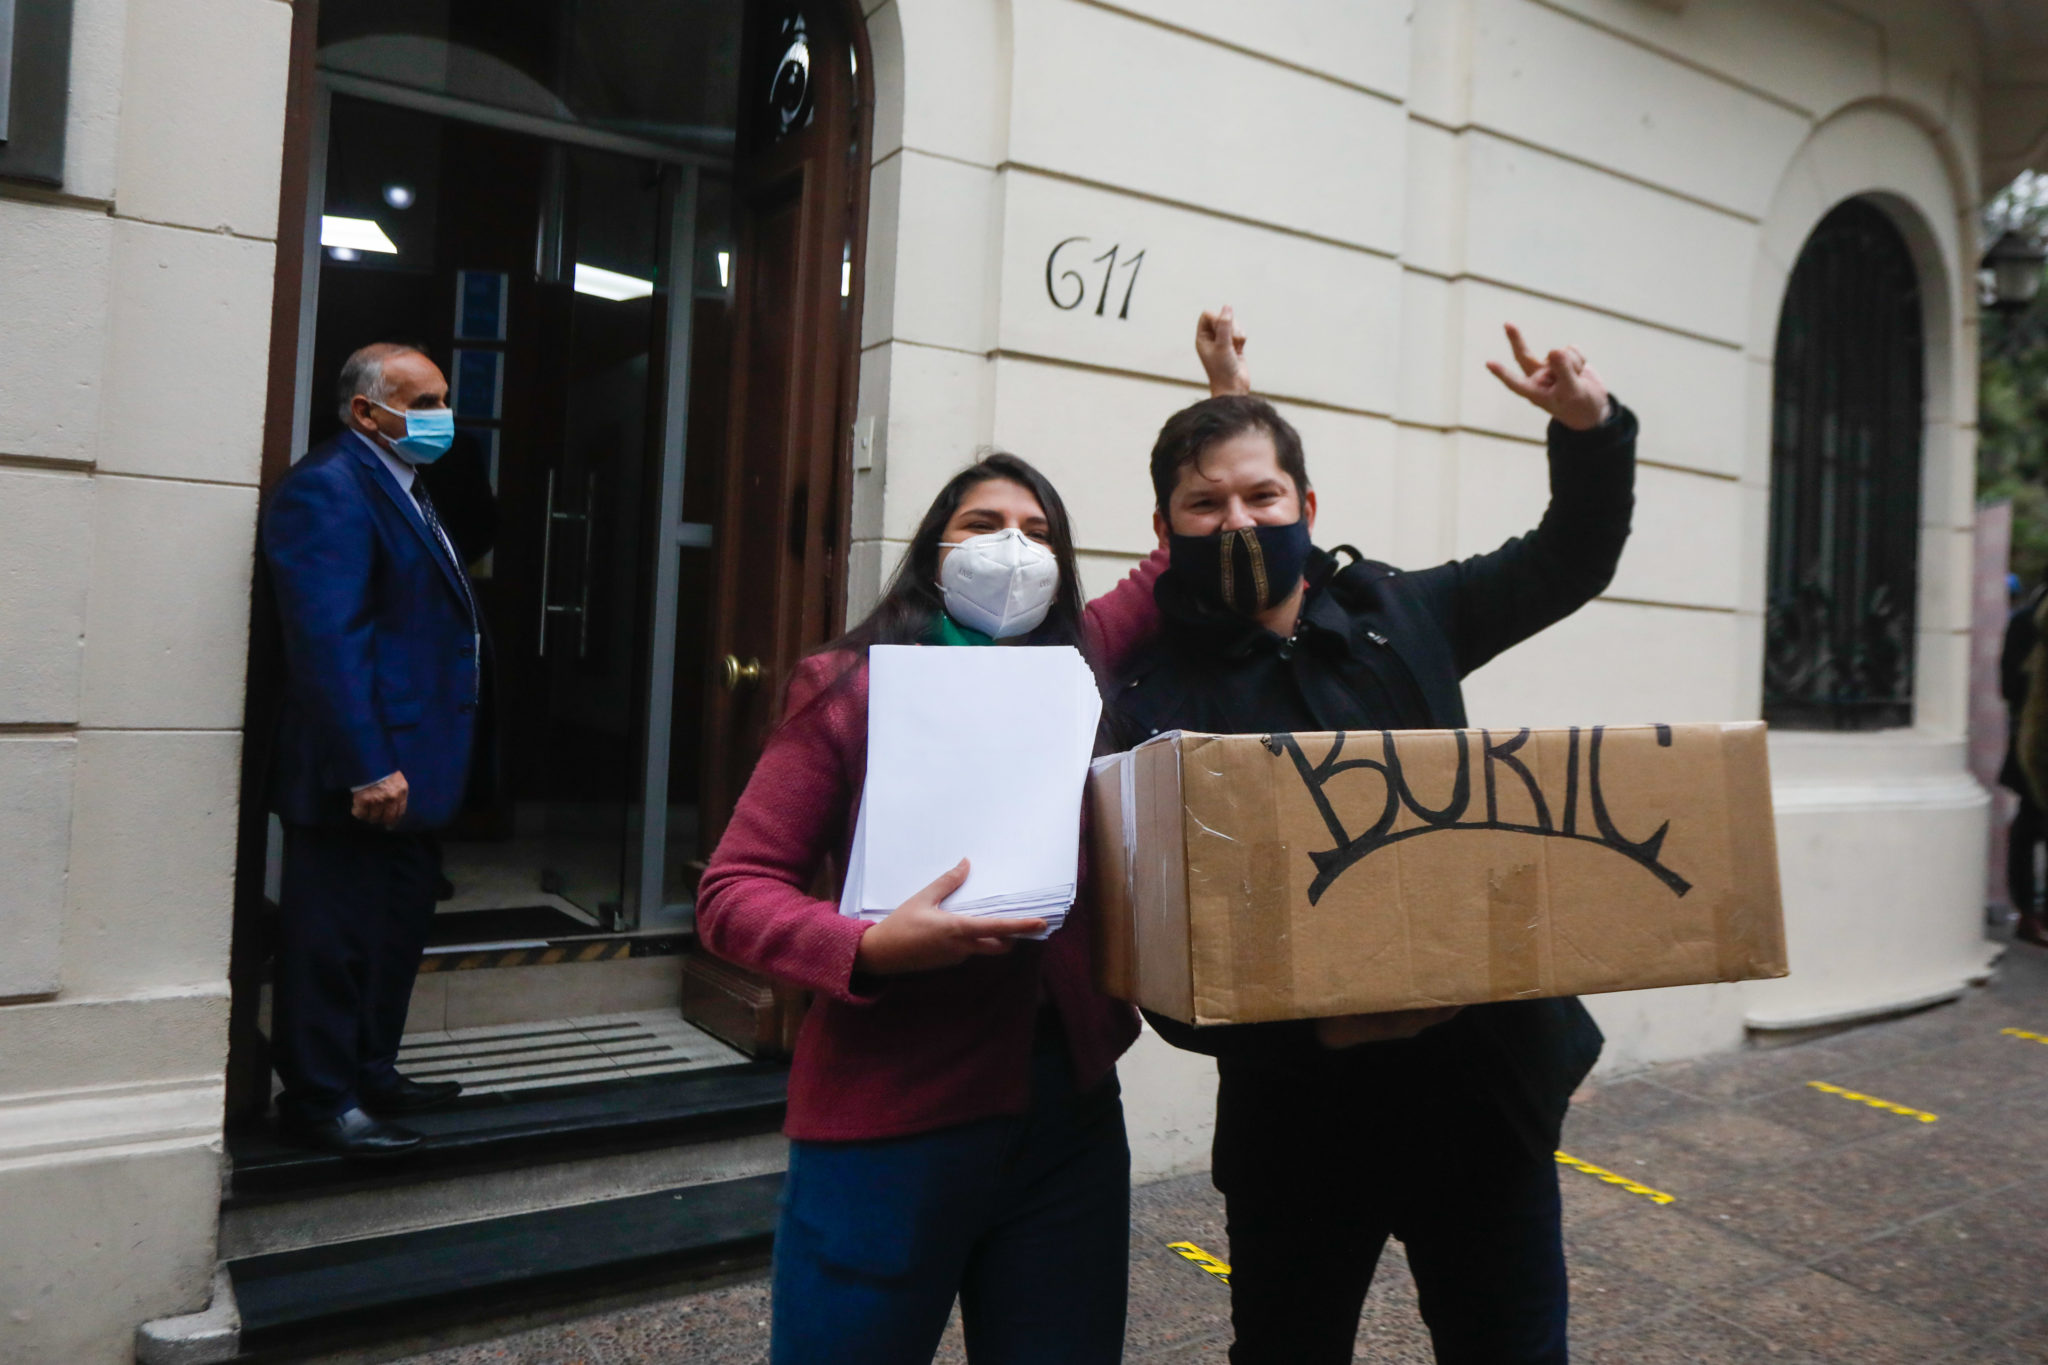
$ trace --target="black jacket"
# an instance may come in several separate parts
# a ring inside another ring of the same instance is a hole
[[[1506,649],[1570,614],[1608,585],[1630,529],[1636,421],[1619,403],[1606,424],[1582,434],[1552,422],[1549,432],[1551,502],[1538,528],[1488,553],[1410,574],[1377,562],[1316,551],[1310,561],[1308,596],[1293,640],[1212,607],[1186,590],[1169,569],[1156,588],[1165,628],[1119,683],[1110,725],[1121,748],[1167,730],[1237,733],[1464,727],[1461,679]],[[1433,1129],[1498,1118],[1522,1149],[1545,1156],[1554,1146],[1569,1097],[1599,1054],[1601,1034],[1578,1000],[1569,998],[1474,1006],[1414,1039],[1332,1052],[1319,1047],[1307,1022],[1199,1028],[1147,1014],[1156,1031],[1177,1046],[1219,1057],[1227,1109],[1233,1094],[1277,1118],[1300,1099],[1332,1085],[1371,1092],[1413,1139],[1428,1140]],[[1220,1111],[1216,1160],[1220,1184],[1234,1156],[1232,1134],[1245,1128]]]

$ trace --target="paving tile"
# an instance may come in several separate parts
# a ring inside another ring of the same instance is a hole
[[[2048,1312],[2007,1327],[2000,1335],[2001,1341],[2020,1353],[2021,1358],[2032,1361],[2048,1361]],[[2006,1273],[2012,1273],[2008,1267]]]
[[[1560,1169],[1560,1192],[1563,1214],[1563,1226],[1568,1239],[1578,1232],[1591,1236],[1591,1229],[1607,1220],[1628,1215],[1649,1202],[1622,1189],[1569,1169]]]
[[[1613,1337],[1594,1341],[1575,1329],[1573,1336],[1573,1357],[1585,1365],[1750,1365],[1765,1361],[1791,1361],[1796,1359],[1766,1339],[1721,1318],[1688,1308]]]
[[[1812,1133],[1774,1120],[1745,1108],[1722,1108],[1682,1121],[1653,1125],[1648,1131],[1668,1136],[1672,1141],[1712,1157],[1740,1174],[1755,1169],[1792,1165],[1825,1149],[1826,1142]]]
[[[1996,1342],[1988,1343],[1974,1343],[1964,1348],[1960,1353],[1942,1358],[1938,1365],[2038,1365],[2048,1358],[2048,1351],[2033,1351]]]
[[[1230,1295],[1228,1285],[1169,1249],[1170,1242],[1189,1241],[1227,1263],[1229,1254],[1222,1197],[1203,1174],[1143,1185],[1132,1192],[1131,1286],[1126,1341],[1127,1359],[1224,1360],[1230,1338]]]
[[[1752,1283],[1799,1269],[1794,1262],[1731,1231],[1720,1220],[1698,1216],[1679,1207],[1641,1204],[1637,1212],[1605,1220],[1582,1236],[1567,1236],[1567,1248],[1575,1267],[1586,1253],[1606,1263],[1627,1267],[1673,1289],[1694,1293],[1730,1285]]]
[[[1150,1348],[1127,1341],[1123,1360],[1131,1365],[1183,1365],[1228,1365],[1228,1355],[1231,1339],[1227,1332],[1219,1337],[1205,1341]]]
[[[1422,1319],[1415,1284],[1400,1242],[1390,1240],[1379,1262],[1362,1312],[1354,1359],[1388,1365],[1429,1365],[1435,1359],[1427,1328]]]
[[[1573,1120],[1595,1126],[1625,1128],[1703,1111],[1708,1107],[1699,1099],[1644,1078],[1629,1078],[1602,1083],[1588,1083],[1573,1100],[1567,1130]]]
[[[1146,1236],[1141,1244],[1135,1237],[1131,1263],[1131,1285],[1126,1334],[1126,1355],[1134,1359],[1153,1354],[1175,1359],[1213,1349],[1219,1361],[1230,1340],[1230,1291],[1227,1284],[1166,1248],[1164,1241]],[[1220,1258],[1228,1251],[1219,1238],[1190,1236],[1175,1240],[1190,1240]]]
[[[966,1356],[959,1308],[956,1304],[950,1317],[944,1334],[933,1358],[933,1365],[966,1365]]]
[[[527,1330],[492,1341],[439,1350],[407,1358],[407,1365],[623,1365],[626,1358],[609,1352],[601,1341],[592,1338],[587,1321],[576,1321]]]
[[[1678,1124],[1666,1122],[1650,1127],[1616,1131],[1564,1149],[1571,1155],[1659,1191],[1686,1201],[1729,1181],[1739,1173],[1739,1167],[1678,1140],[1674,1134],[1683,1130]],[[1632,1199],[1645,1198],[1568,1167],[1560,1167],[1560,1179],[1569,1182],[1591,1182]]]
[[[1701,1306],[1773,1343],[1785,1354],[1831,1362],[1855,1362],[1859,1365],[1920,1365],[1967,1345],[1969,1339],[1952,1326],[1917,1315],[1824,1274],[1808,1271],[1758,1286],[1721,1291],[1703,1300]]]
[[[1591,1339],[1601,1339],[1639,1328],[1684,1305],[1686,1297],[1637,1268],[1620,1261],[1610,1262],[1590,1253],[1568,1258],[1571,1328],[1573,1335]]]
[[[1214,1189],[1206,1172],[1139,1186],[1133,1190],[1131,1207],[1134,1233],[1141,1230],[1157,1236],[1161,1241],[1192,1240],[1219,1255],[1227,1244],[1223,1195]]]
[[[1917,1120],[1883,1111],[1802,1085],[1798,1088],[1772,1093],[1746,1104],[1748,1113],[1805,1133],[1819,1140],[1823,1146],[1843,1145],[1896,1132],[1901,1124],[1916,1124]]]
[[[1709,1101],[1749,1099],[1779,1089],[1802,1085],[1809,1079],[1832,1079],[1834,1074],[1854,1065],[1849,1057],[1819,1041],[1776,1048],[1738,1051],[1693,1062],[1659,1067],[1647,1074],[1659,1085]]]
[[[749,1365],[766,1361],[769,1336],[769,1288],[765,1277],[701,1293],[586,1319],[580,1324],[588,1339],[603,1350],[605,1362],[662,1362],[667,1365]]]
[[[2003,1161],[1985,1159],[1989,1153],[1974,1134],[1937,1125],[1911,1124],[1901,1131],[1827,1153],[1786,1172],[1787,1176],[1804,1180],[1807,1189],[1834,1204],[1894,1223],[1903,1223],[1939,1209],[2018,1183],[2020,1177]]]
[[[2010,1094],[2015,1082],[2003,1063],[2013,1054],[2008,1050],[1992,1050],[1989,1056],[1982,1055],[1981,1041],[1971,1046],[1941,1048],[1907,1060],[1853,1073],[1844,1083],[1850,1088],[1885,1100],[1942,1115]]]
[[[1886,1214],[1832,1200],[1810,1188],[1807,1179],[1795,1172],[1753,1178],[1715,1190],[1687,1203],[1686,1213],[1795,1261],[1809,1262],[1850,1248],[1887,1229],[1895,1221]]]
[[[2032,1135],[2030,1150],[2036,1154],[2048,1149],[2048,1094],[2037,1092],[2017,1092],[1994,1099],[1967,1116],[1973,1124],[2003,1123],[2007,1132]]]
[[[1952,1045],[1980,1029],[1986,1011],[1975,1001],[1966,997],[1966,1001],[1940,1005],[1901,1019],[1880,1021],[1817,1040],[1830,1051],[1838,1053],[1855,1066],[1874,1061],[1900,1060],[1937,1048]]]
[[[1982,1204],[1938,1214],[1818,1264],[1826,1273],[1895,1304],[1984,1336],[2025,1317],[2042,1303],[2042,1287],[2038,1277],[2039,1234],[2032,1238],[2036,1255],[2030,1268],[2025,1249],[2015,1248],[2002,1231],[1995,1209]]]

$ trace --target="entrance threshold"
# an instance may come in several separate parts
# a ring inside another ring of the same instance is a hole
[[[566,1018],[533,1024],[512,1024],[408,1035],[401,1044],[397,1065],[402,1074],[417,1081],[461,1081],[466,1096],[509,1093],[585,1082],[639,1078],[744,1064],[748,1058],[668,1010]]]

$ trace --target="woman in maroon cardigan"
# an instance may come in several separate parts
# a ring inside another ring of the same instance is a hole
[[[929,509],[885,598],[863,622],[800,666],[790,686],[784,721],[768,745],[701,882],[697,926],[712,953],[814,992],[790,1074],[786,1131],[793,1143],[775,1254],[772,1362],[895,1365],[931,1359],[957,1295],[972,1361],[1082,1365],[1121,1358],[1127,1273],[1129,1162],[1114,1063],[1139,1032],[1135,1012],[1093,985],[1087,883],[1064,928],[1042,943],[1025,940],[1043,921],[963,918],[938,907],[966,878],[964,862],[876,924],[849,918],[811,892],[828,860],[843,870],[865,774],[867,645],[969,645],[1032,623],[992,617],[943,566],[956,553],[1018,565],[999,613],[1050,595],[1041,622],[1006,643],[1078,645],[1103,677],[1157,626],[1151,588],[1165,560],[1158,552],[1107,595],[1083,607],[1067,514],[1052,486],[1024,460],[993,454],[951,479]],[[949,780],[965,802],[1005,777],[964,752]]]

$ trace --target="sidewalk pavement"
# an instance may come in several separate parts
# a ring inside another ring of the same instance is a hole
[[[1592,1087],[1573,1107],[1563,1151],[1671,1202],[1562,1167],[1575,1360],[1600,1365],[1853,1362],[1857,1365],[2017,1365],[2048,1360],[2048,950],[2009,948],[1996,981],[1956,1003],[1804,1043],[1669,1066]],[[410,1365],[700,1365],[765,1361],[769,1295],[757,1280],[410,1358]],[[1139,1188],[1133,1203],[1129,1361],[1223,1363],[1229,1339],[1227,1287],[1167,1246],[1186,1241],[1227,1260],[1221,1200],[1201,1175]],[[1427,1364],[1432,1358],[1401,1248],[1390,1243],[1365,1308],[1356,1360]],[[938,1360],[961,1362],[956,1321]],[[1869,1104],[1868,1099],[1935,1116],[1933,1121]]]

